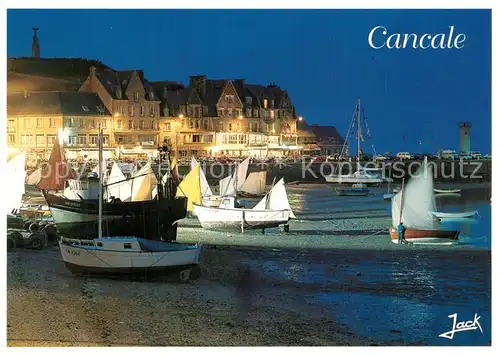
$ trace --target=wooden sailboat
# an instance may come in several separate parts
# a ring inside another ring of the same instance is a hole
[[[199,263],[199,256],[202,245],[196,244],[181,244],[170,242],[148,240],[141,237],[128,235],[120,236],[103,236],[103,194],[99,194],[98,215],[98,237],[93,240],[85,240],[62,238],[59,243],[62,258],[67,268],[74,273],[93,274],[136,274],[147,275],[168,270],[174,267],[181,268],[181,278],[186,279],[190,278],[191,268]],[[102,129],[99,129],[99,162],[102,162]],[[102,171],[99,175],[101,191],[103,190],[103,182]]]
[[[397,227],[401,221],[406,229],[403,236],[405,242],[420,244],[436,243],[441,244],[451,244],[458,240],[459,230],[439,230],[437,222],[432,216],[430,212],[436,211],[436,207],[433,192],[433,181],[431,167],[425,158],[422,166],[405,187],[403,186],[400,192],[396,194],[392,200],[392,226],[389,230],[392,243],[398,243],[398,234]]]
[[[167,184],[162,187],[162,192],[155,199],[123,202],[104,202],[102,209],[102,219],[107,222],[104,227],[106,236],[123,236],[129,234],[138,235],[148,239],[175,239],[176,233],[176,227],[175,222],[186,217],[186,210],[187,198],[175,198],[175,189]],[[59,142],[56,140],[50,156],[48,164],[44,165],[44,170],[38,186],[41,189],[57,228],[61,234],[78,238],[89,239],[97,237],[98,215],[101,194],[97,194],[96,199],[86,199],[72,200],[54,192],[63,190],[66,179],[72,179],[73,176]],[[150,191],[148,189],[142,189],[145,184],[139,184],[136,197],[141,193]],[[161,226],[156,225],[156,221],[162,221]]]
[[[285,231],[288,231],[288,221],[296,217],[290,207],[283,178],[276,183],[268,194],[252,209],[245,209],[236,207],[236,201],[235,197],[223,197],[219,207],[208,207],[197,204],[193,204],[194,212],[203,228],[219,230],[236,229],[243,231],[247,229],[262,229],[276,227],[283,225],[285,226]]]

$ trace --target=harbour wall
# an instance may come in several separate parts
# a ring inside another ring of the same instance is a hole
[[[286,182],[299,181],[313,183],[322,183],[326,182],[324,177],[332,173],[338,174],[340,169],[342,174],[348,174],[356,171],[356,162],[341,163],[333,162],[322,162],[304,163],[283,163],[249,164],[249,172],[267,170],[267,184],[271,184],[274,179],[284,178]],[[492,160],[477,160],[455,161],[436,160],[431,162],[434,179],[439,182],[491,182]],[[381,167],[386,177],[390,177],[396,182],[400,182],[404,177],[406,181],[421,165],[423,161],[394,161],[376,166],[371,162],[361,162],[362,167]],[[212,184],[221,179],[233,173],[235,168],[235,164],[203,163],[200,165],[204,171],[208,181]],[[184,175],[189,172],[189,166],[180,165],[179,174]]]

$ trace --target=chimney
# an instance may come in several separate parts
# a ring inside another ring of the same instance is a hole
[[[95,76],[96,74],[96,68],[95,66],[91,66],[89,70],[90,74],[90,76]]]
[[[236,86],[240,88],[244,88],[243,87],[245,83],[245,80],[243,79],[236,79],[234,80],[235,86]]]
[[[195,88],[199,95],[203,97],[206,93],[206,75],[200,75],[198,76],[190,76],[189,85],[191,87]]]

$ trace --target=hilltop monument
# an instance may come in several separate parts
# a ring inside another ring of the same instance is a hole
[[[34,33],[32,43],[32,57],[37,59],[40,58],[40,47],[39,40],[37,34],[38,28],[36,27],[31,28],[33,29]]]

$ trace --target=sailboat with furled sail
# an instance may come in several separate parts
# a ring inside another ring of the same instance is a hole
[[[153,241],[144,238],[140,235],[127,234],[123,235],[108,235],[103,233],[106,222],[103,218],[104,205],[103,200],[103,194],[99,194],[98,213],[97,238],[92,240],[74,239],[63,237],[59,243],[62,258],[67,268],[72,272],[80,274],[139,274],[145,276],[174,268],[180,268],[180,279],[187,280],[191,275],[192,267],[198,265],[201,245],[197,244],[181,244],[173,242],[160,240]],[[99,161],[102,162],[102,129],[99,129]],[[103,191],[103,173],[99,170],[99,180],[101,191]],[[150,221],[159,225],[160,221],[153,221],[160,216],[149,216]]]
[[[439,222],[432,216],[432,212],[436,211],[436,205],[433,192],[433,179],[431,166],[429,164],[426,157],[422,165],[405,187],[404,184],[402,188],[392,199],[392,227],[389,229],[391,241],[395,243],[399,243],[397,227],[402,222],[405,228],[403,236],[403,242],[419,244],[435,243],[442,244],[451,244],[458,240],[459,230],[438,230]]]

